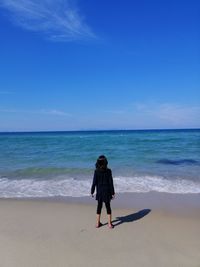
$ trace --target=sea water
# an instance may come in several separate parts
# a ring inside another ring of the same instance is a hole
[[[109,166],[112,170],[116,192],[148,192],[153,191],[173,193],[200,193],[200,129],[194,129],[192,130],[152,130],[130,131],[103,131],[57,132],[25,133],[0,133],[0,197],[3,198],[21,197],[19,198],[36,197],[58,197],[71,196],[76,197],[89,195],[96,160],[99,155],[103,154],[107,156],[109,162]]]

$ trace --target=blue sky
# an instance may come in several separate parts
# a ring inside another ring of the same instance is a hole
[[[185,128],[200,128],[200,2],[196,0],[140,0],[103,0],[99,1],[89,0],[0,0],[0,34],[1,38],[0,47],[0,131],[26,131],[120,129]]]

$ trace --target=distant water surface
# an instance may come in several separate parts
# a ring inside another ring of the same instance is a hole
[[[192,130],[160,130],[126,131],[101,131],[67,132],[20,133],[0,133],[0,197],[47,197],[70,196],[82,196],[89,195],[91,182],[93,174],[96,158],[103,153],[108,157],[109,165],[113,172],[115,187],[117,192],[147,192],[152,191],[176,193],[200,193],[200,129]]]

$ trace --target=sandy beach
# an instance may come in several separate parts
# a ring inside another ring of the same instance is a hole
[[[200,206],[195,204],[197,199],[199,199],[199,195],[190,196],[190,201],[187,202],[187,196],[180,197],[190,206],[188,214],[184,209],[180,209],[179,197],[172,196],[171,200],[178,209],[170,209],[168,202],[163,200],[161,203],[167,203],[164,208],[155,205],[154,200],[160,197],[155,193],[153,198],[151,194],[135,194],[136,203],[134,208],[124,208],[120,207],[119,202],[123,206],[123,201],[124,197],[120,196],[113,204],[113,218],[115,229],[109,229],[106,223],[106,213],[103,209],[102,218],[103,227],[95,229],[95,213],[96,205],[95,201],[83,201],[79,199],[68,201],[56,200],[22,200],[0,199],[0,212],[1,216],[0,225],[0,267],[32,267],[38,266],[47,267],[86,266],[163,266],[200,267]],[[155,199],[150,203],[139,201],[141,199]],[[162,199],[167,199],[170,203],[170,197],[166,196]],[[130,198],[130,194],[125,196]]]

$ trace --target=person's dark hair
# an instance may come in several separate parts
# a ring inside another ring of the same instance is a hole
[[[104,155],[100,155],[97,160],[97,161],[95,165],[96,169],[107,169],[108,162],[106,157]]]

